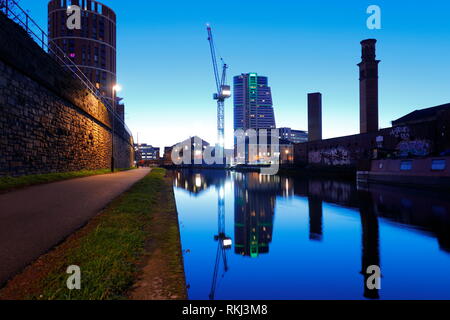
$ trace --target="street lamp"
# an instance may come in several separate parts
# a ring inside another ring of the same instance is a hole
[[[119,84],[117,84],[113,86],[113,91],[116,92],[120,92],[122,89],[121,85]]]
[[[120,85],[116,83],[112,88],[113,94],[113,101],[112,120],[112,126],[111,145],[111,172],[114,173],[115,169],[114,147],[114,138],[115,130],[116,110],[116,93],[121,91],[121,89],[122,89]]]

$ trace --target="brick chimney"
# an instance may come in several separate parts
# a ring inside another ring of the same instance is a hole
[[[322,140],[322,93],[309,93],[308,96],[308,133],[309,141],[313,141]]]
[[[381,60],[376,60],[376,44],[377,40],[373,39],[368,39],[361,42],[362,48],[362,61],[358,64],[360,71],[360,133],[375,132],[379,130],[378,99],[378,65]]]

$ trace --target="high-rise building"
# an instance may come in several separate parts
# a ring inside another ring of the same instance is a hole
[[[110,100],[113,104],[114,95],[113,88],[116,84],[116,16],[113,10],[107,6],[97,1],[89,0],[51,0],[48,4],[48,26],[49,44],[50,48],[56,44],[63,52],[56,50],[51,50],[54,54],[65,55],[70,58],[73,62],[86,76],[105,98]],[[69,29],[67,25],[67,7],[75,5],[81,8],[81,28]]]
[[[235,130],[241,129],[245,130],[250,129],[274,129],[276,128],[271,89],[268,85],[268,77],[259,76],[255,73],[247,73],[234,77],[234,126]]]

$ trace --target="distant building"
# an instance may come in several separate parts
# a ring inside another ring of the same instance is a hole
[[[164,148],[163,163],[164,166],[169,166],[173,165],[172,159],[171,157],[173,148],[172,146],[170,147],[166,147]]]
[[[234,130],[243,129],[243,130],[252,129],[275,129],[276,127],[271,90],[271,89],[268,85],[268,77],[259,76],[255,73],[247,73],[234,77]]]
[[[442,117],[442,115],[450,111],[450,103],[445,104],[429,108],[414,111],[396,120],[392,121],[392,126],[401,126],[424,122],[429,121],[435,121]]]
[[[280,151],[279,164],[282,165],[289,165],[294,164],[294,143],[291,141],[285,139],[281,139],[279,142],[279,153]]]
[[[283,139],[289,141],[293,143],[300,143],[308,141],[308,132],[300,130],[294,130],[290,128],[281,128],[277,129],[279,130],[280,139]]]
[[[159,160],[160,158],[160,148],[151,146],[152,145],[144,144],[135,145],[136,155],[136,160],[139,161],[144,160],[142,161],[151,160]]]
[[[392,122],[393,127],[381,129],[375,132],[339,137],[295,145],[295,163],[322,166],[344,166],[355,169],[368,170],[369,160],[389,158],[389,159],[420,158],[432,156],[445,156],[450,155],[450,103],[438,106],[414,111]]]
[[[276,143],[272,144],[271,138],[267,136],[267,141],[261,141],[261,137],[258,136],[253,142],[246,138],[245,146],[245,150],[237,149],[236,160],[235,164],[240,165],[244,164],[249,165],[265,165],[277,163],[281,165],[288,165],[294,163],[294,143],[288,140],[282,138],[277,140],[275,139]],[[245,154],[241,154],[242,150]]]
[[[170,147],[166,147],[164,151],[164,165],[170,166],[176,164],[176,162],[184,162],[179,165],[204,165],[205,163],[203,158],[203,154],[206,148],[210,146],[210,144],[204,140],[197,136],[194,136],[176,144]],[[176,155],[176,159],[172,159],[172,154]],[[186,152],[190,153],[188,157],[186,157]]]

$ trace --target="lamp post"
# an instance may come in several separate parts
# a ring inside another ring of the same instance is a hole
[[[115,170],[115,166],[114,147],[114,142],[116,113],[116,93],[120,91],[121,90],[121,86],[119,84],[115,84],[112,89],[113,91],[113,107],[112,122],[112,126],[111,145],[111,171],[113,174]]]

